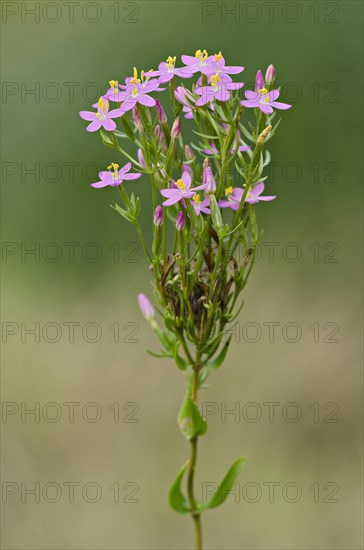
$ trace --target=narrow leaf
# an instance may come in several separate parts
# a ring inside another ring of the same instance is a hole
[[[231,489],[239,475],[242,467],[246,461],[246,457],[241,457],[231,466],[218,488],[216,492],[209,501],[200,505],[200,509],[202,510],[214,508],[222,504],[226,501],[228,495]]]

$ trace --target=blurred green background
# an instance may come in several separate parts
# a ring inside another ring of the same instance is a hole
[[[276,166],[266,186],[278,199],[258,207],[258,222],[265,230],[261,256],[248,287],[233,346],[223,368],[210,377],[211,387],[200,395],[209,412],[209,431],[201,442],[197,478],[199,496],[206,482],[218,482],[234,459],[245,453],[249,459],[232,496],[223,507],[204,515],[205,547],[211,549],[362,549],[362,454],[361,287],[362,153],[361,130],[362,60],[362,2],[203,2],[193,1],[81,2],[2,2],[2,284],[3,371],[2,462],[3,466],[2,547],[9,549],[192,549],[193,537],[192,521],[169,510],[167,499],[168,487],[189,454],[175,421],[184,389],[184,377],[172,364],[149,357],[144,348],[159,349],[147,324],[141,317],[135,298],[139,291],[152,296],[150,275],[133,227],[108,207],[117,198],[114,189],[97,191],[88,187],[98,169],[120,159],[102,145],[98,134],[88,134],[78,112],[89,107],[111,79],[123,80],[134,67],[149,69],[169,55],[193,54],[199,48],[223,52],[228,64],[244,64],[243,81],[252,83],[256,71],[273,63],[283,87],[282,100],[292,103],[270,148]],[[143,199],[141,220],[146,230],[149,222],[149,183],[145,178],[131,185]],[[25,493],[39,483],[39,497]],[[69,498],[70,483],[74,481],[74,499]],[[38,407],[39,417],[24,412]],[[74,407],[74,422],[70,422],[70,407]],[[35,327],[39,335],[25,332]],[[226,416],[226,408],[237,412]]]

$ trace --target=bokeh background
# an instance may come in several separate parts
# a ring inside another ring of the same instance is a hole
[[[209,414],[209,431],[201,442],[197,478],[199,495],[207,484],[219,481],[233,460],[245,453],[249,458],[233,494],[224,506],[204,515],[205,547],[211,549],[362,549],[362,454],[361,288],[362,152],[361,131],[362,59],[362,3],[358,1],[314,2],[207,2],[191,1],[81,2],[2,2],[2,317],[3,339],[2,398],[2,547],[8,549],[192,549],[192,521],[169,510],[167,499],[168,488],[188,455],[188,446],[178,430],[176,417],[184,389],[184,378],[171,362],[148,357],[144,348],[159,349],[136,304],[137,292],[152,295],[150,276],[133,227],[108,207],[118,198],[112,189],[97,191],[89,187],[98,169],[120,159],[102,145],[98,134],[87,134],[77,111],[89,108],[111,79],[123,80],[133,66],[148,69],[167,57],[205,48],[213,53],[222,50],[228,63],[245,65],[244,82],[253,82],[256,70],[274,64],[283,87],[282,99],[295,105],[285,114],[277,135],[269,147],[276,165],[268,181],[268,190],[278,195],[277,201],[258,207],[258,222],[265,231],[261,256],[248,286],[233,345],[224,367],[210,377],[211,387],[200,395]],[[143,201],[141,222],[147,231],[149,220],[149,182],[146,178],[132,185]]]

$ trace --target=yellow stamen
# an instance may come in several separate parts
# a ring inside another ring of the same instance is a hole
[[[269,91],[265,88],[261,88],[260,90],[259,88],[258,94],[263,95],[263,94],[267,94],[268,92]]]
[[[234,191],[234,188],[231,186],[229,186],[225,191],[225,195],[227,196],[231,195]]]
[[[203,61],[205,61],[208,56],[208,52],[204,49],[203,51],[199,50],[196,51],[195,56],[197,58]]]
[[[117,88],[119,83],[117,82],[119,81],[111,80],[109,83],[109,85],[113,88]]]
[[[104,115],[108,110],[109,106],[109,102],[108,101],[103,99],[101,96],[98,102],[98,109],[99,113],[101,111]]]
[[[195,194],[193,197],[193,201],[198,205],[202,204],[201,203],[201,201],[200,194]]]
[[[213,74],[210,79],[211,81],[212,86],[216,88],[217,87],[219,82],[220,82],[220,78],[217,72],[214,76]]]
[[[169,56],[166,61],[168,70],[169,69],[173,69],[176,61],[176,56],[173,57]]]
[[[267,103],[269,103],[270,99],[268,95],[265,99],[264,97],[264,102]]]
[[[138,92],[138,88],[136,87],[134,88],[133,88],[132,92],[132,96],[136,96]]]
[[[218,54],[215,54],[215,61],[217,62],[223,57],[221,52],[220,50]]]
[[[133,70],[133,77],[131,79],[131,83],[134,84],[138,84],[140,83],[140,79],[138,77],[138,73],[136,67],[134,67]]]
[[[181,191],[185,190],[186,186],[182,179],[178,179],[175,183],[175,184]]]

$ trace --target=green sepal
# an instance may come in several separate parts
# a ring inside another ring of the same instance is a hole
[[[201,436],[205,434],[207,430],[207,422],[203,419],[199,409],[195,402],[191,398],[190,396],[186,395],[183,401],[179,412],[178,419],[178,423],[181,431],[185,437],[189,440],[197,436]]]
[[[204,510],[214,508],[222,504],[226,501],[228,495],[231,489],[239,475],[242,467],[246,461],[246,457],[242,457],[235,461],[228,471],[218,488],[215,494],[211,498],[210,500],[205,503],[199,504],[199,510],[203,511]]]
[[[187,461],[180,471],[169,492],[169,503],[172,509],[179,513],[184,514],[190,513],[191,509],[186,498],[183,494],[181,488],[181,483],[189,462]]]

